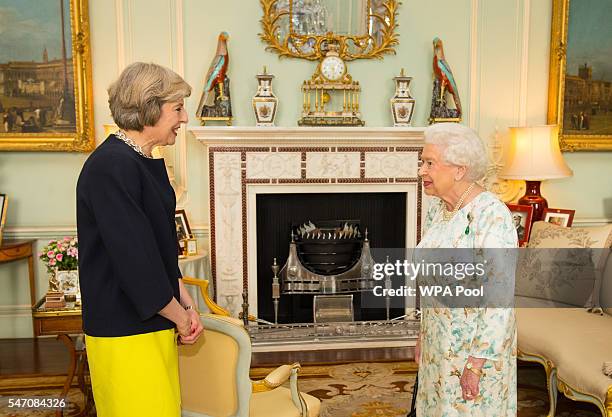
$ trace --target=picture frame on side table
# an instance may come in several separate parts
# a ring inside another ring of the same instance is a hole
[[[609,0],[578,1],[562,0],[552,0],[552,15],[548,99],[548,124],[559,124],[559,142],[562,151],[612,151],[612,103],[609,96],[609,86],[612,81],[612,55],[608,53],[612,47],[612,39],[609,35],[609,23],[612,19],[612,9],[609,5]]]
[[[191,237],[192,238],[187,239],[186,244],[187,248],[187,255],[189,256],[193,256],[197,255],[197,241],[195,238]]]
[[[93,95],[89,24],[88,0],[60,0],[39,2],[19,0],[3,0],[0,9],[0,19],[3,23],[3,35],[0,43],[0,151],[36,151],[89,152],[95,148],[93,113]]]
[[[543,221],[551,223],[559,226],[566,227],[571,227],[574,218],[575,210],[564,209],[550,208],[545,208],[543,214]]]
[[[513,224],[517,232],[519,246],[522,247],[526,245],[529,239],[533,215],[533,206],[528,205],[510,204],[506,204],[512,214]]]
[[[178,241],[184,240],[190,238],[192,234],[191,228],[190,228],[186,213],[184,209],[180,209],[175,211],[175,220],[177,236]]]

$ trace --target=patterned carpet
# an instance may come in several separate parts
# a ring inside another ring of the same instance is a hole
[[[414,365],[409,363],[358,363],[345,365],[325,366],[305,366],[299,378],[300,390],[311,394],[322,400],[321,417],[403,417],[410,409],[411,394],[415,376]],[[541,367],[519,367],[518,417],[544,417],[548,409],[548,403],[545,385],[545,375]],[[60,390],[45,389],[15,392],[1,392],[0,397],[0,417],[50,417],[54,415],[54,411],[44,410],[8,410],[8,399],[18,396],[57,396]],[[573,402],[560,394],[557,409],[556,417],[602,417],[596,407],[589,404]],[[65,415],[73,415],[83,408],[83,395],[74,388],[69,394],[70,411]],[[259,377],[266,374],[268,370],[253,370],[254,377]]]
[[[0,393],[0,417],[51,417],[55,416],[55,410],[39,409],[9,409],[9,399],[14,399],[19,397],[36,398],[57,398],[61,392],[61,389],[40,389],[36,390],[26,390],[11,392],[4,392]],[[64,416],[73,416],[77,415],[82,411],[84,403],[84,397],[80,390],[76,389],[69,390],[67,401],[68,407],[65,411]],[[88,417],[95,417],[95,410],[92,410]]]
[[[321,417],[395,417],[404,416],[410,409],[415,373],[414,367],[407,363],[361,363],[318,368],[306,367],[300,377],[300,389],[317,397],[322,400]],[[545,373],[541,367],[519,367],[518,417],[544,417],[548,410],[548,398],[545,383]],[[590,404],[574,402],[559,394],[556,417],[602,417],[597,408]]]

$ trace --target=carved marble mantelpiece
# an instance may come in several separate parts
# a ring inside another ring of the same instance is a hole
[[[256,194],[285,193],[405,192],[407,197],[406,246],[415,245],[420,237],[422,216],[422,189],[417,177],[419,155],[423,145],[423,128],[363,128],[201,127],[193,127],[188,130],[204,145],[208,163],[209,181],[207,186],[210,202],[210,244],[211,266],[217,302],[237,315],[241,305],[243,291],[248,290],[251,314],[257,315],[256,251],[257,247]]]

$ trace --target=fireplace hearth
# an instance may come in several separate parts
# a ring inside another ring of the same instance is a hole
[[[362,308],[361,293],[372,288],[371,269],[373,262],[369,248],[405,247],[406,223],[406,193],[298,193],[292,194],[259,194],[256,201],[258,239],[257,250],[258,274],[257,317],[273,323],[313,323],[313,299],[315,295],[328,294],[353,294],[353,307],[355,320],[379,320],[387,318],[386,309]],[[273,275],[270,268],[275,259],[282,268],[279,274],[281,285],[280,298],[274,298]],[[391,310],[391,318],[404,314],[404,309]],[[274,300],[278,300],[278,312],[276,315]],[[355,220],[315,220],[331,218]]]

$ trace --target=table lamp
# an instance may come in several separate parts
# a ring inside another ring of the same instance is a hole
[[[543,211],[548,205],[546,199],[540,195],[540,184],[542,180],[555,179],[572,176],[573,172],[566,164],[560,151],[558,140],[558,125],[545,125],[529,127],[510,127],[511,142],[509,152],[509,162],[499,175],[502,179],[525,180],[526,184],[525,195],[518,200],[518,204],[534,206],[532,221],[542,220]]]

